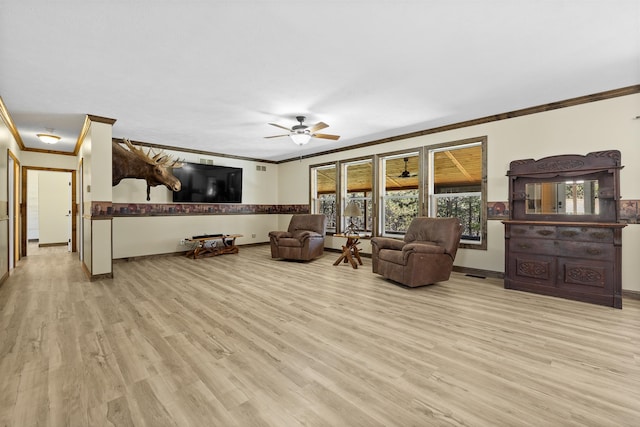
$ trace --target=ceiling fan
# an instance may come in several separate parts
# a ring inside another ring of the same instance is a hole
[[[271,125],[288,131],[290,133],[286,134],[264,137],[267,138],[274,138],[286,136],[289,136],[296,145],[304,145],[309,142],[312,137],[317,138],[334,140],[338,140],[341,136],[335,135],[315,133],[317,131],[328,127],[327,123],[320,122],[310,126],[304,124],[305,116],[297,116],[296,120],[300,123],[290,128],[274,123],[268,123]]]
[[[406,157],[402,160],[404,160],[404,169],[402,173],[397,177],[400,178],[406,178],[413,177],[417,176],[417,174],[413,174],[408,171],[408,164],[409,158]]]

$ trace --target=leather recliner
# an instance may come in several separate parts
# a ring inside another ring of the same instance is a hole
[[[417,287],[448,280],[450,276],[460,240],[462,230],[458,218],[444,218],[416,217],[410,224],[403,240],[381,237],[375,237],[371,240],[372,248],[372,266],[373,272],[409,287]]]
[[[325,214],[297,214],[292,216],[289,226],[287,231],[271,231],[269,234],[272,258],[279,258],[308,261],[323,254],[327,220]]]

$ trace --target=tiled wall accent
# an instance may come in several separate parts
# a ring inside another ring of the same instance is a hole
[[[145,203],[137,204],[94,201],[91,205],[91,217],[124,217],[147,216],[173,216],[196,215],[230,215],[253,214],[294,214],[309,213],[309,205],[262,205],[240,204],[149,204]],[[625,200],[620,202],[620,221],[629,224],[640,224],[640,200]],[[509,202],[505,201],[487,202],[487,219],[492,220],[504,220],[509,218]]]
[[[240,204],[180,204],[116,203],[95,201],[97,202],[92,202],[91,212],[93,217],[127,217],[150,216],[175,216],[198,215],[229,215],[252,214],[286,214],[309,213],[309,205],[262,205]]]

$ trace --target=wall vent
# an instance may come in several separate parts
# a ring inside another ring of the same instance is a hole
[[[213,165],[213,161],[212,159],[208,159],[200,158],[200,163],[203,164],[209,165]]]
[[[264,171],[262,172],[266,171],[266,166],[260,165],[256,165],[256,171]]]

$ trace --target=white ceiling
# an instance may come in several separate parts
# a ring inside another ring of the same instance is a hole
[[[86,114],[116,119],[112,136],[150,143],[274,161],[283,160],[406,133],[632,85],[640,84],[640,0],[464,0],[322,0],[94,1],[0,0],[0,94],[27,147],[52,149],[39,144],[34,134],[51,129],[64,138],[54,149],[73,151]],[[293,126],[297,115],[306,115],[309,124],[324,120],[330,127],[320,132],[341,135],[340,141],[313,139],[307,146],[297,147],[288,138],[266,139],[262,137],[283,133],[268,122]]]

